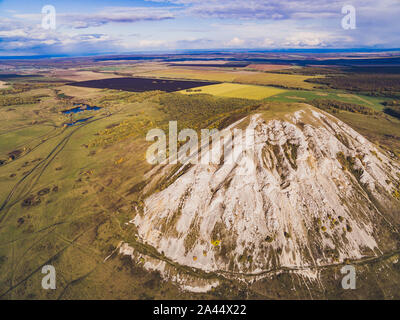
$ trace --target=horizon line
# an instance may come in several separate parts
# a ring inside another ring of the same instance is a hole
[[[91,53],[63,54],[53,54],[45,55],[41,54],[35,55],[0,55],[0,60],[19,60],[40,59],[63,58],[107,57],[120,56],[128,56],[137,55],[148,56],[164,54],[177,55],[211,53],[251,53],[290,52],[319,53],[352,52],[357,52],[361,53],[368,52],[400,52],[400,48],[376,48],[362,47],[360,48],[292,48],[258,49],[257,48],[251,49],[242,48],[222,49],[217,48],[203,49],[181,49],[159,50],[147,50],[141,51],[119,52],[121,53],[113,52]]]

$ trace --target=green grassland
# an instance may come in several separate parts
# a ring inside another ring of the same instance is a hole
[[[372,142],[383,149],[391,152],[400,157],[400,120],[390,116],[377,116],[365,115],[343,111],[334,115],[349,125]]]
[[[276,88],[263,86],[249,85],[244,85],[232,83],[224,83],[213,85],[200,87],[187,90],[183,90],[178,92],[186,94],[201,93],[209,94],[222,97],[237,98],[260,100],[264,99],[268,97],[283,93],[284,90]]]
[[[288,102],[309,102],[316,99],[326,99],[339,101],[348,103],[352,103],[361,105],[372,108],[377,111],[382,111],[384,107],[382,104],[382,102],[390,100],[388,98],[365,96],[360,94],[346,93],[335,90],[315,90],[311,91],[299,90],[289,90],[282,93],[273,96],[267,99],[271,101]]]
[[[314,89],[314,84],[305,81],[314,77],[311,76],[293,75],[274,73],[266,73],[268,72],[261,73],[257,72],[252,74],[244,75],[239,76],[234,79],[234,83],[235,82],[246,84],[251,84],[272,86],[276,86],[286,88],[309,89]]]

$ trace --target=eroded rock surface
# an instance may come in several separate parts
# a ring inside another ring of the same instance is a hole
[[[136,225],[141,239],[175,262],[207,271],[223,271],[254,274],[285,268],[303,269],[339,263],[343,261],[377,256],[399,248],[396,236],[400,206],[397,198],[399,182],[399,164],[347,125],[335,118],[311,107],[306,107],[302,110],[286,114],[284,119],[265,120],[264,114],[253,115],[250,120],[249,128],[254,129],[255,143],[241,150],[238,163],[223,162],[218,165],[195,164],[183,173],[179,171],[175,173],[179,177],[165,189],[146,198],[143,214],[138,214],[133,221]]]

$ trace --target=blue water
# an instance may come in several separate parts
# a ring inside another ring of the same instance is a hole
[[[92,110],[96,111],[101,109],[101,107],[85,105],[83,105],[74,108],[62,111],[63,114],[69,114],[82,112],[86,111],[90,111]]]
[[[71,123],[67,123],[66,125],[68,126],[72,126],[76,124],[84,122],[94,117],[90,117],[88,118],[80,119],[75,121]]]

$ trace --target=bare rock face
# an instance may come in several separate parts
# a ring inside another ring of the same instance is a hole
[[[134,218],[141,240],[151,245],[175,262],[207,271],[217,271],[252,275],[285,268],[300,270],[382,255],[398,248],[397,229],[399,222],[400,204],[398,199],[400,166],[362,136],[341,121],[312,107],[306,107],[302,110],[287,114],[279,119],[267,120],[263,113],[251,117],[249,127],[254,129],[255,143],[251,148],[241,150],[239,163],[222,162],[218,165],[195,164],[185,171],[174,173],[179,177],[162,191],[151,195],[146,199],[143,213]]]

